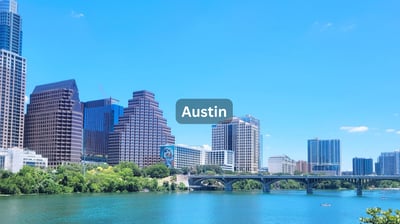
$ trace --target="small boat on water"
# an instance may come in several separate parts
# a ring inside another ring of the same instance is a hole
[[[320,206],[326,207],[330,207],[332,205],[329,203],[321,203]]]

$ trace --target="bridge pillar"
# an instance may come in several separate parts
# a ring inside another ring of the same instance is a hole
[[[262,185],[262,189],[264,193],[270,193],[271,189],[270,188],[270,184],[268,183],[263,183]]]
[[[229,192],[233,191],[233,188],[232,183],[227,182],[225,183],[224,184],[224,190]]]
[[[306,187],[307,194],[313,194],[313,184],[312,183],[308,183],[307,182]]]
[[[362,186],[358,186],[357,189],[357,196],[362,196]]]
[[[363,186],[361,178],[360,180],[359,178],[356,182],[356,186],[357,196],[362,196],[362,186]]]

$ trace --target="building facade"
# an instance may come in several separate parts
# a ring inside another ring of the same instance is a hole
[[[123,107],[119,105],[117,100],[110,98],[106,99],[91,101],[83,103],[83,160],[87,161],[100,162],[107,162],[108,152],[109,133],[114,132],[114,127],[118,122],[119,117],[123,115]]]
[[[21,148],[14,148],[10,149],[0,149],[0,169],[2,169],[10,171],[14,173],[18,172],[23,166],[29,166],[43,168],[47,168],[48,164],[48,162],[47,158],[43,158],[42,156],[37,154],[33,151],[20,149]]]
[[[254,173],[258,172],[260,159],[260,124],[258,119],[250,116],[246,116],[242,118],[234,117],[227,121],[216,124],[212,126],[212,150],[232,150],[235,157],[234,160],[234,170],[240,172],[247,172]]]
[[[160,157],[167,167],[172,168],[180,169],[184,168],[193,167],[199,165],[205,165],[206,161],[205,161],[207,150],[203,148],[197,147],[193,147],[174,144],[176,145],[168,145],[160,146]]]
[[[301,173],[309,173],[308,167],[309,169],[309,167],[307,162],[302,160],[300,160],[296,162],[296,171],[297,171]]]
[[[78,89],[75,80],[67,80],[59,82],[37,86],[30,96],[30,102],[27,107],[26,121],[25,126],[25,138],[24,146],[49,159],[49,166],[54,167],[66,163],[80,163],[82,154],[82,112]]]
[[[234,164],[235,159],[234,152],[231,150],[210,150],[212,151],[208,151],[206,155],[206,164],[209,165],[215,165],[220,166],[222,170],[227,171],[234,171],[234,167],[235,163]]]
[[[160,146],[175,143],[175,137],[171,134],[171,130],[167,125],[167,120],[163,117],[163,113],[160,109],[158,103],[155,99],[154,93],[147,91],[138,91],[133,93],[133,98],[128,103],[128,107],[124,109],[124,114],[119,119],[119,123],[115,126],[114,131],[109,137],[109,153],[108,162],[111,164],[117,164],[122,161],[132,161],[140,167],[152,165],[161,161],[160,154]]]
[[[340,140],[336,139],[332,140],[327,140],[313,139],[308,141],[308,159],[309,169],[310,173],[330,175],[341,175],[341,157]]]
[[[369,175],[373,174],[373,161],[370,157],[369,159],[365,158],[353,158],[352,162],[353,168],[353,175]]]
[[[384,152],[379,156],[376,164],[375,165],[375,170],[377,175],[400,175],[400,151],[396,151],[394,152]]]
[[[24,123],[24,106],[25,94],[26,72],[26,59],[21,56],[22,50],[22,27],[21,18],[18,12],[17,2],[14,0],[4,0],[0,2],[0,91],[0,147],[4,148],[23,147]]]
[[[269,173],[274,174],[280,173],[283,174],[289,174],[293,175],[296,169],[296,162],[292,159],[290,158],[286,155],[282,155],[278,156],[275,156],[269,157],[268,162],[268,169]]]

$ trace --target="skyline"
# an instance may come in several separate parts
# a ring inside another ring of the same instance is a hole
[[[381,152],[399,150],[400,129],[399,120],[400,109],[396,103],[400,95],[396,88],[400,80],[398,63],[400,29],[397,25],[400,19],[396,11],[400,3],[391,0],[382,5],[372,1],[364,1],[360,4],[342,1],[326,4],[315,1],[304,3],[269,3],[258,1],[244,4],[238,1],[170,2],[153,1],[144,3],[125,1],[123,7],[100,2],[93,5],[88,2],[73,1],[63,2],[39,1],[32,2],[19,0],[19,13],[23,18],[24,42],[23,56],[28,60],[26,93],[31,95],[34,86],[73,78],[77,80],[81,101],[87,101],[112,97],[118,99],[125,108],[132,92],[144,89],[154,92],[178,144],[196,145],[211,144],[211,125],[188,125],[178,124],[175,119],[175,102],[182,98],[225,98],[233,100],[234,116],[252,115],[261,120],[261,132],[264,137],[264,167],[269,156],[285,154],[296,160],[307,160],[307,139],[341,139],[343,170],[351,170],[353,157],[377,158]]]

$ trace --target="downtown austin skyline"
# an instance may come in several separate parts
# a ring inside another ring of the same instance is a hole
[[[237,1],[223,2],[179,3],[174,1],[167,3],[159,1],[148,3],[127,2],[111,5],[106,2],[94,3],[77,1],[57,2],[20,0],[20,12],[23,18],[24,40],[24,56],[28,61],[26,95],[30,94],[37,85],[75,78],[80,88],[80,95],[82,102],[110,97],[117,98],[125,108],[132,91],[146,89],[155,93],[177,143],[194,145],[211,144],[211,125],[182,125],[175,122],[175,102],[182,98],[229,98],[233,103],[234,115],[250,114],[260,119],[264,145],[264,164],[269,156],[285,154],[296,160],[305,160],[307,156],[307,140],[315,138],[326,139],[340,139],[342,152],[342,170],[351,170],[351,161],[353,157],[377,158],[381,152],[389,152],[399,149],[400,125],[397,84],[400,80],[398,63],[400,46],[398,42],[400,30],[397,25],[400,18],[395,9],[400,5],[395,0],[382,4],[370,0],[361,4],[339,1],[329,5],[315,1],[304,3],[283,2],[273,3],[259,1],[244,3]]]

